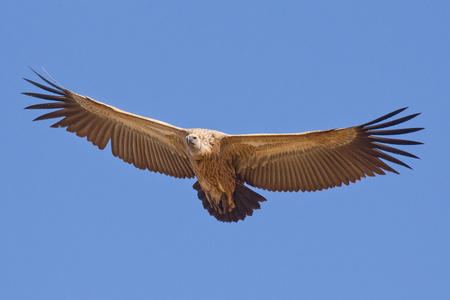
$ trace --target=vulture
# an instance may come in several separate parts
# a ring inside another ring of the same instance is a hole
[[[84,137],[102,151],[110,141],[113,155],[138,168],[160,173],[178,178],[198,178],[193,187],[206,210],[220,222],[236,222],[252,215],[254,210],[260,208],[260,203],[267,200],[246,185],[270,191],[306,191],[310,192],[347,185],[367,176],[385,175],[385,171],[399,174],[387,163],[392,163],[412,169],[408,165],[391,154],[417,158],[417,156],[389,145],[415,145],[423,143],[414,141],[387,137],[415,132],[424,128],[410,128],[392,129],[391,127],[415,118],[419,113],[397,118],[392,118],[407,109],[399,109],[364,124],[346,128],[290,134],[257,134],[229,135],[218,131],[205,129],[185,129],[160,121],[135,115],[75,93],[33,71],[45,83],[43,84],[24,78],[27,82],[49,93],[34,93],[28,92],[22,94],[50,101],[29,106],[25,109],[56,109],[38,117],[33,121],[57,118],[63,118],[49,127],[62,127],[80,137]]]

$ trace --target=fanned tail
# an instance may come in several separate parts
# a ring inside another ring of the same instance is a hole
[[[233,195],[234,197],[234,202],[236,206],[231,212],[226,212],[222,214],[213,208],[208,201],[205,193],[202,189],[198,181],[192,186],[198,193],[198,197],[202,202],[204,208],[208,211],[210,215],[215,217],[218,220],[224,222],[236,222],[240,220],[244,220],[246,216],[252,216],[254,209],[260,209],[261,207],[259,202],[263,202],[267,200],[257,193],[253,191],[241,183],[237,182],[235,190]]]

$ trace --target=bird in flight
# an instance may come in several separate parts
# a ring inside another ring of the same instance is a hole
[[[38,117],[33,121],[57,118],[63,118],[49,127],[62,127],[80,137],[87,137],[88,141],[103,150],[110,141],[113,155],[138,168],[160,173],[178,178],[198,178],[193,187],[206,210],[219,221],[228,222],[236,222],[252,215],[254,210],[260,208],[260,203],[267,200],[245,185],[271,191],[317,191],[349,184],[368,176],[385,175],[385,171],[399,173],[384,161],[411,168],[406,164],[388,153],[417,158],[414,154],[387,145],[417,145],[421,142],[384,137],[415,132],[424,128],[413,128],[391,129],[391,127],[413,119],[418,113],[387,121],[407,108],[402,108],[369,122],[354,127],[290,134],[259,134],[229,135],[218,131],[206,129],[185,129],[156,120],[135,115],[75,93],[33,71],[46,85],[25,79],[29,83],[52,94],[26,93],[22,94],[51,101],[29,106],[25,109],[57,109]]]

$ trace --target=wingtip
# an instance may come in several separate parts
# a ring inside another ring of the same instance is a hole
[[[404,107],[399,109],[398,109],[391,113],[392,115],[393,116],[398,114],[404,111],[410,107]]]
[[[66,89],[54,79],[45,69],[41,66],[42,69],[53,82],[50,81],[44,77],[36,71],[33,68],[29,67],[38,77],[50,85],[59,90],[62,92]],[[39,84],[37,84],[32,81],[25,78],[23,78],[27,81],[39,87],[40,87]]]
[[[377,123],[379,123],[392,117],[399,114],[408,108],[409,107],[405,107],[396,110],[383,116],[371,121],[360,125],[360,127],[367,127]]]
[[[34,70],[31,66],[28,66],[30,70],[34,72],[35,74],[39,76],[38,72]]]

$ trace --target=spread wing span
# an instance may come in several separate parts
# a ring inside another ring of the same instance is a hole
[[[102,151],[110,140],[113,155],[128,163],[133,164],[140,169],[146,169],[179,178],[193,178],[194,174],[191,168],[185,149],[185,137],[188,133],[187,131],[163,122],[135,115],[72,92],[46,79],[33,70],[48,86],[26,79],[30,83],[52,94],[29,93],[22,94],[42,99],[53,101],[42,104],[38,104],[26,107],[26,109],[58,109],[38,117],[33,121],[57,118],[63,118],[50,127],[67,127],[67,131],[75,133],[80,137],[85,137]]]
[[[292,134],[264,134],[234,135],[228,136],[224,142],[234,155],[234,162],[238,178],[242,181],[252,186],[272,191],[315,191],[352,183],[366,176],[385,175],[383,170],[399,174],[383,160],[409,168],[407,164],[388,154],[389,153],[418,158],[412,154],[385,144],[404,145],[414,145],[423,143],[407,140],[388,138],[382,136],[405,134],[420,130],[424,128],[384,129],[407,121],[420,114],[415,114],[382,123],[384,121],[398,114],[407,108],[402,108],[370,122],[358,126],[340,129]]]

